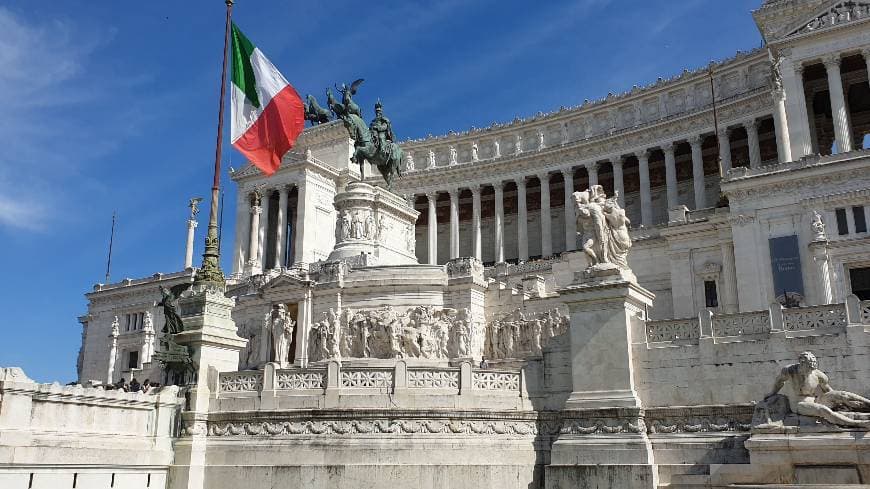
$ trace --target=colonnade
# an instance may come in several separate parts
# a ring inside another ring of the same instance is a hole
[[[437,201],[439,192],[447,192],[450,200],[449,225],[449,259],[459,258],[459,193],[466,188],[472,193],[472,250],[475,258],[482,259],[481,229],[481,187],[493,187],[495,210],[493,218],[494,246],[494,258],[496,262],[505,262],[504,209],[504,187],[506,182],[515,181],[517,192],[517,240],[518,260],[529,260],[527,195],[527,178],[537,177],[540,182],[541,255],[547,257],[554,254],[551,215],[550,175],[555,172],[562,172],[564,183],[564,220],[566,252],[576,249],[576,223],[572,205],[574,189],[574,171],[583,166],[587,173],[589,187],[599,184],[599,164],[610,163],[613,170],[613,188],[621,206],[625,205],[624,163],[629,156],[636,156],[638,162],[641,223],[636,223],[647,227],[653,225],[652,194],[649,165],[650,154],[659,149],[664,153],[667,202],[668,209],[679,206],[675,146],[686,141],[691,148],[694,209],[703,209],[715,204],[707,199],[701,144],[709,133],[701,133],[685,139],[669,141],[654,147],[644,148],[631,153],[584,163],[573,163],[563,167],[539,171],[531,175],[525,175],[426,192],[428,207],[428,224],[427,233],[428,263],[437,265],[438,235]],[[758,132],[760,120],[754,118],[718,131],[719,149],[723,171],[727,172],[732,166],[730,132],[738,126],[746,129],[749,154],[749,166],[754,169],[763,165]]]
[[[263,188],[247,193],[242,193],[237,205],[234,274],[246,269],[258,272],[273,268],[286,267],[302,260],[297,255],[301,247],[295,243],[302,236],[292,230],[301,228],[302,212],[298,211],[298,196],[303,194],[302,185],[290,184],[269,188]],[[275,224],[270,223],[270,210],[273,206],[272,201],[277,198]],[[297,198],[291,205],[290,196],[295,188]]]

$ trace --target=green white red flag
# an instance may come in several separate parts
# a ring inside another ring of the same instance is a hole
[[[231,139],[233,146],[266,174],[271,175],[279,168],[282,156],[293,147],[297,138],[304,128],[304,104],[297,92],[256,46],[255,47],[233,23],[232,28],[232,89],[231,93],[232,109]]]

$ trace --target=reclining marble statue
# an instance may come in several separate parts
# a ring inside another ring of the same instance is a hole
[[[581,248],[588,257],[589,269],[594,270],[617,269],[628,270],[627,256],[632,243],[628,230],[630,222],[617,200],[616,196],[607,198],[602,186],[594,185],[587,190],[574,193],[576,221]]]
[[[870,420],[858,419],[848,416],[844,412],[870,412],[870,400],[851,392],[835,390],[830,386],[827,375],[818,369],[818,361],[813,353],[806,351],[799,354],[798,363],[789,365],[781,370],[771,391],[757,407],[763,411],[768,425],[777,418],[782,419],[787,413],[780,413],[771,415],[771,411],[785,409],[774,407],[782,397],[786,397],[788,407],[793,412],[799,415],[821,419],[838,426],[870,428]],[[792,392],[785,396],[779,395],[780,390],[789,382]]]

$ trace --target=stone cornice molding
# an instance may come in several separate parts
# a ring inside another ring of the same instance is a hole
[[[139,293],[143,292],[143,289],[148,289],[158,284],[164,285],[168,282],[177,283],[181,283],[187,281],[192,281],[195,276],[195,269],[190,269],[182,271],[168,274],[157,273],[149,277],[137,279],[126,279],[120,282],[108,284],[96,284],[93,291],[85,294],[86,298],[93,300],[99,297],[106,297],[118,291]]]
[[[494,171],[503,174],[529,174],[528,167],[542,167],[548,171],[559,171],[566,161],[579,162],[646,151],[659,145],[663,142],[683,140],[699,132],[698,127],[708,127],[700,133],[713,133],[712,111],[707,109],[653,125],[635,128],[546,148],[540,151],[526,151],[521,154],[481,160],[475,163],[462,163],[451,166],[442,166],[408,173],[397,184],[397,192],[413,192],[423,188],[441,187],[452,184],[463,186],[470,181],[489,181]],[[727,101],[719,107],[720,123],[738,123],[750,114],[759,117],[771,114],[774,109],[770,89],[756,90],[746,98]]]

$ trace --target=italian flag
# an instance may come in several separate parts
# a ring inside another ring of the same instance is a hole
[[[266,174],[271,176],[278,169],[283,155],[293,147],[297,138],[304,128],[304,104],[297,92],[256,46],[255,47],[233,23],[232,28],[232,116],[231,139],[233,146]]]

